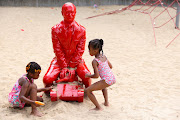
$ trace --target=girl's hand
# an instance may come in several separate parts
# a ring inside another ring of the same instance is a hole
[[[85,78],[90,78],[91,75],[88,73],[86,75],[85,73]]]
[[[52,87],[46,87],[44,91],[48,91],[52,89],[54,87],[50,86]]]
[[[35,101],[33,101],[33,104],[37,107],[41,106],[40,105],[35,103]]]

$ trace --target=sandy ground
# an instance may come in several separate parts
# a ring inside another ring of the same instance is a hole
[[[91,39],[98,38],[104,39],[104,52],[113,65],[113,71],[117,79],[117,83],[114,85],[108,88],[110,107],[106,107],[102,105],[104,101],[101,91],[94,92],[99,102],[103,107],[104,111],[90,111],[94,106],[90,100],[85,98],[83,103],[58,101],[56,102],[51,102],[49,97],[43,96],[46,106],[37,108],[44,113],[43,117],[39,118],[30,115],[31,109],[30,107],[20,110],[10,108],[8,102],[8,94],[19,77],[25,73],[25,67],[29,61],[35,61],[40,64],[42,68],[42,72],[39,79],[34,82],[39,86],[37,87],[43,87],[42,79],[48,68],[51,61],[54,56],[51,39],[51,27],[62,20],[61,12],[61,8],[44,8],[22,7],[0,7],[0,21],[1,25],[0,30],[0,56],[1,60],[0,65],[0,89],[1,93],[0,98],[0,120],[9,120],[14,119],[23,120],[27,119],[44,120],[113,120],[180,120],[180,53],[180,36],[167,48],[164,47],[179,33],[174,27],[172,22],[170,22],[161,28],[156,29],[157,45],[155,45],[152,26],[150,18],[148,15],[130,11],[126,11],[122,13],[98,17],[91,19],[86,19],[84,18],[108,11],[119,9],[126,6],[102,6],[97,10],[91,7],[77,7],[77,12],[76,21],[85,27],[87,31],[87,40],[86,49],[83,56],[87,65],[91,72],[93,72],[91,62],[93,58],[89,55],[87,47],[88,43]],[[170,18],[167,13],[162,15],[156,19],[156,25],[160,25]],[[157,8],[152,15],[155,15],[162,11],[162,8]],[[170,13],[175,14],[175,10],[171,10]],[[93,79],[94,83],[100,79]]]

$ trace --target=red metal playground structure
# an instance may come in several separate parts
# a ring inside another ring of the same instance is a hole
[[[166,45],[166,49],[176,38],[180,37],[179,21],[180,7],[180,0],[175,0],[170,3],[168,3],[168,0],[148,0],[145,2],[144,2],[141,0],[134,0],[130,5],[121,9],[113,10],[115,11],[105,12],[105,13],[93,16],[86,18],[88,19],[96,17],[105,15],[109,15],[113,14],[120,13],[126,10],[134,11],[145,14],[149,15],[149,16],[151,20],[154,34],[155,46],[156,44],[156,37],[155,28],[159,28],[163,26],[171,21],[173,22],[174,26],[175,29],[179,31],[177,35]],[[158,26],[155,25],[156,21],[156,19],[164,13],[166,12],[170,18],[165,21],[165,22]],[[152,17],[152,12],[159,6],[161,6],[163,8],[161,12],[157,15]],[[173,9],[175,13],[177,14],[173,16],[172,13],[169,12],[170,9]],[[137,5],[140,7],[137,9],[133,9],[133,5],[134,6]],[[178,7],[173,7],[176,5]]]

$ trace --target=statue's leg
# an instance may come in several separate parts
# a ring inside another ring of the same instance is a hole
[[[48,70],[43,78],[43,82],[46,88],[47,87],[48,87],[52,85],[53,83],[53,81],[57,80],[58,76],[59,78],[60,71],[59,64],[58,66],[57,60],[55,57],[51,62],[50,66]]]
[[[85,74],[89,73],[90,75],[90,72],[85,63],[83,59],[83,63],[82,61],[77,67],[76,72],[78,76],[82,79],[82,81],[86,88],[90,86],[91,84],[91,78],[85,78]]]

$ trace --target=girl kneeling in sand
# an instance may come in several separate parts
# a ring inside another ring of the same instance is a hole
[[[37,116],[42,116],[42,113],[38,111],[36,107],[40,106],[36,104],[35,101],[41,101],[42,103],[43,99],[41,97],[37,96],[37,92],[46,91],[52,89],[52,87],[37,89],[37,87],[35,83],[34,84],[34,79],[38,79],[41,71],[41,67],[35,62],[30,62],[26,67],[26,72],[28,73],[19,78],[17,82],[15,84],[12,90],[9,94],[8,100],[13,107],[16,108],[24,108],[25,104],[27,104],[31,105],[32,109],[32,110],[31,114]]]
[[[86,74],[85,77],[94,78],[98,78],[100,75],[101,79],[101,80],[93,84],[87,88],[85,90],[88,96],[95,106],[94,110],[102,110],[102,109],[92,92],[92,91],[101,90],[102,90],[105,101],[104,105],[107,106],[109,106],[107,90],[106,87],[108,87],[116,82],[115,80],[115,76],[113,74],[111,70],[112,69],[112,65],[111,64],[105,55],[103,55],[103,51],[102,48],[103,44],[103,40],[101,39],[95,39],[90,41],[88,46],[89,50],[89,54],[92,56],[95,56],[94,60],[92,61],[92,65],[94,70],[94,74],[90,75],[91,74]],[[102,50],[102,54],[100,53]]]

